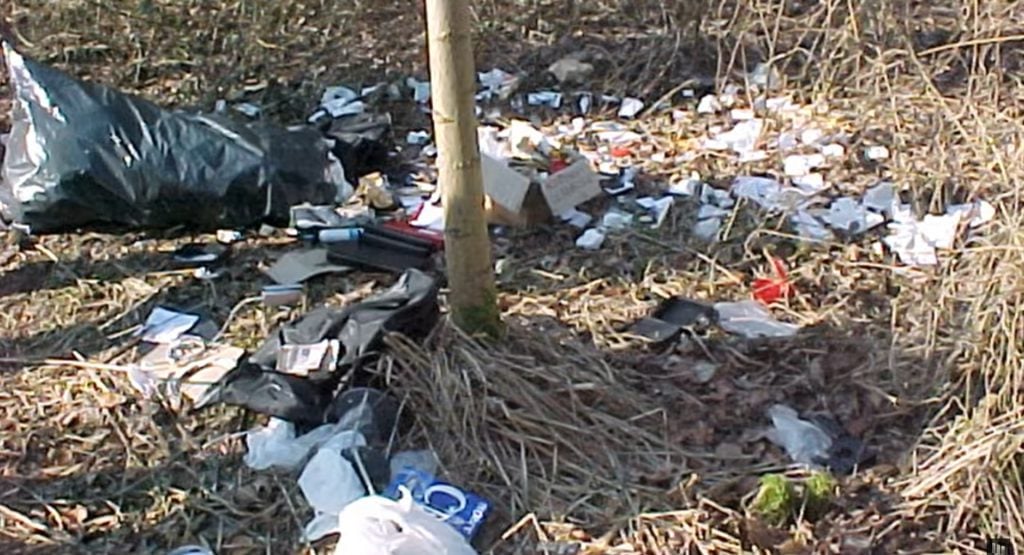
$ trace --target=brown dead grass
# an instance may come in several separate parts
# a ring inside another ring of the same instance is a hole
[[[688,240],[685,208],[656,236],[619,237],[599,257],[564,251],[573,238],[566,229],[514,234],[497,244],[512,270],[500,280],[510,338],[501,345],[484,345],[444,326],[425,348],[397,339],[379,369],[421,424],[406,443],[437,449],[449,477],[495,500],[499,510],[491,536],[500,552],[542,553],[543,542],[577,541],[587,553],[740,553],[762,548],[788,552],[980,552],[987,536],[1007,537],[1024,547],[1022,440],[1022,215],[1018,184],[1024,176],[1020,111],[1024,15],[1014,2],[682,1],[518,2],[492,0],[476,3],[480,65],[538,73],[562,54],[585,48],[599,61],[596,89],[659,98],[687,80],[735,79],[746,63],[771,59],[789,78],[785,88],[807,102],[826,103],[838,126],[890,146],[896,157],[881,174],[849,160],[843,182],[854,189],[884,176],[908,187],[921,209],[981,196],[998,204],[998,219],[982,237],[947,254],[938,271],[903,275],[863,242],[818,248],[799,247],[768,221],[739,221],[722,243],[710,249]],[[0,541],[14,551],[150,552],[201,540],[223,553],[308,551],[296,534],[309,514],[291,476],[249,472],[241,463],[238,434],[255,422],[228,408],[185,416],[137,399],[119,372],[70,365],[5,363],[0,381]],[[383,75],[423,74],[422,27],[418,11],[405,2],[69,1],[12,3],[10,15],[29,53],[67,70],[178,106],[247,94],[285,123],[301,119],[326,83],[370,84]],[[132,360],[123,338],[156,301],[208,306],[220,319],[258,290],[257,265],[285,247],[249,239],[230,276],[210,287],[168,270],[158,252],[183,239],[86,235],[44,238],[36,248],[6,253],[0,284],[4,358],[86,358],[116,365]],[[782,454],[749,435],[765,424],[764,407],[774,402],[835,414],[881,452],[879,465],[843,482],[841,498],[826,519],[775,532],[746,517],[744,506],[759,474],[786,468]],[[746,297],[748,276],[764,270],[766,248],[791,263],[800,293],[782,312],[813,328],[795,341],[747,342],[716,336],[655,354],[617,331],[671,294],[710,300]],[[298,314],[246,307],[232,320],[226,338],[253,347],[276,324]],[[309,305],[359,298],[382,276],[328,279],[313,290]],[[670,123],[654,115],[636,124],[669,148],[678,148],[697,122]],[[694,165],[710,178],[726,181],[740,169],[711,159]],[[696,382],[690,367],[701,359],[720,364],[714,381]],[[691,170],[649,166],[658,176]],[[426,125],[413,117],[399,125]]]

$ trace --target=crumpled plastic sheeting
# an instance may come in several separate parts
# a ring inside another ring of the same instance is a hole
[[[21,55],[5,41],[3,49],[14,96],[11,133],[6,148],[0,197],[4,219],[28,228],[32,233],[53,233],[78,229],[160,229],[184,225],[196,229],[242,228],[265,223],[287,225],[290,206],[303,203],[326,204],[345,201],[353,192],[340,162],[329,150],[327,140],[313,128],[290,130],[259,123],[241,125],[221,117],[164,110],[150,102],[95,83],[84,82]]]
[[[768,433],[769,440],[783,448],[792,459],[799,464],[814,465],[827,460],[832,443],[831,437],[823,430],[811,422],[801,420],[795,410],[785,405],[776,404],[769,409],[768,413],[773,422],[774,427]]]
[[[344,458],[342,451],[366,445],[365,438],[357,432],[343,431],[333,436],[322,445],[306,465],[298,480],[298,484],[306,499],[315,512],[314,519],[307,524],[305,534],[307,540],[315,541],[338,530],[338,516],[349,504],[366,495],[366,490],[357,471],[349,461]]]
[[[338,517],[338,529],[340,538],[335,548],[335,555],[478,555],[471,545],[455,530],[413,502],[410,493],[403,488],[401,498],[397,501],[378,496],[365,497],[348,505]]]
[[[323,425],[296,438],[295,424],[278,418],[271,418],[266,426],[249,430],[246,435],[247,452],[243,459],[247,466],[255,470],[263,470],[275,467],[288,470],[296,469],[304,462],[311,452],[332,438],[342,427],[336,424]]]

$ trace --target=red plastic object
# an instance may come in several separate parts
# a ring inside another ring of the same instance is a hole
[[[627,147],[616,147],[611,150],[611,155],[616,158],[622,158],[627,157],[632,155],[631,149]]]
[[[756,278],[753,282],[753,297],[757,300],[765,304],[771,304],[781,299],[791,296],[795,290],[788,278],[788,273],[784,263],[780,260],[772,257],[768,257],[771,263],[776,277],[768,278]]]
[[[431,242],[437,249],[444,249],[444,236],[443,232],[426,229],[413,226],[406,221],[391,220],[380,225],[385,228]]]
[[[549,173],[553,174],[563,170],[568,167],[568,163],[566,161],[559,159],[552,159],[549,165]]]

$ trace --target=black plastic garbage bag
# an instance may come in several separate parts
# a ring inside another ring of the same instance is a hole
[[[200,407],[219,402],[240,406],[261,414],[267,414],[295,422],[316,423],[324,421],[326,412],[337,417],[345,408],[329,404],[341,375],[357,366],[380,347],[385,333],[398,332],[415,339],[425,336],[437,323],[440,312],[437,298],[438,282],[430,276],[414,269],[404,273],[388,291],[342,309],[325,307],[317,309],[275,331],[258,351],[252,354],[244,364],[224,377],[196,407]],[[276,372],[277,357],[283,345],[310,345],[327,339],[338,339],[343,351],[335,368],[325,372],[311,372],[307,378]]]
[[[353,179],[378,171],[384,171],[388,167],[393,144],[391,132],[391,119],[389,115],[364,113],[345,116],[331,120],[322,127],[325,135],[335,141],[332,151],[341,161],[348,176]]]
[[[167,111],[150,102],[98,84],[84,82],[18,54],[6,41],[3,48],[14,96],[11,131],[4,160],[0,188],[0,213],[5,221],[27,226],[32,233],[53,233],[83,228],[106,229],[155,229],[182,226],[198,229],[239,228],[264,223],[287,225],[292,204],[329,204],[347,199],[353,191],[323,135],[313,128],[283,129],[261,124],[243,125],[216,116]]]

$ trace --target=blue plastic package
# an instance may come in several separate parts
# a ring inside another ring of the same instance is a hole
[[[399,486],[408,488],[414,501],[425,509],[453,527],[469,540],[474,537],[492,510],[492,505],[486,499],[448,483],[439,480],[431,474],[412,468],[407,468],[398,473],[386,490],[385,495],[396,500],[400,497]]]

